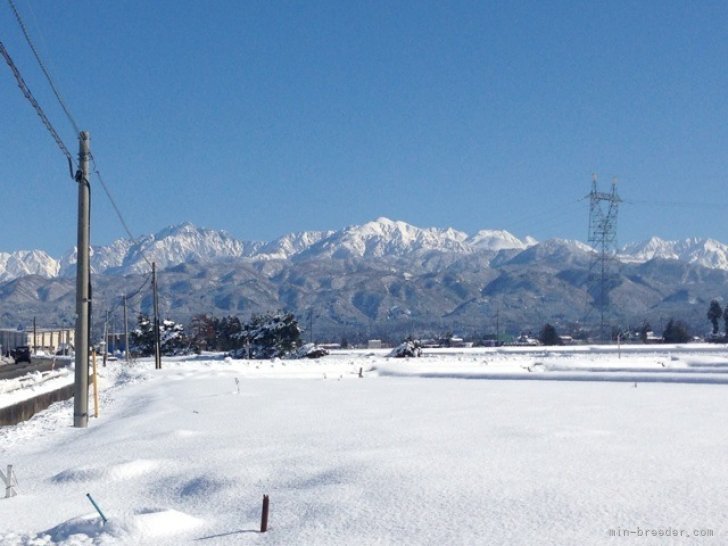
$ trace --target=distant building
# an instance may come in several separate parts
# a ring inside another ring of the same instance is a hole
[[[420,339],[421,347],[424,348],[428,348],[430,349],[435,348],[439,348],[442,346],[440,341],[435,339],[422,339],[421,341]]]
[[[35,335],[33,330],[0,329],[0,344],[3,354],[5,354],[19,346],[29,346],[33,352],[41,351],[54,354],[67,348],[73,348],[75,340],[75,328],[44,328],[35,330]]]
[[[448,346],[452,348],[470,348],[473,346],[473,342],[467,342],[461,337],[451,337],[448,341]]]
[[[647,331],[644,337],[644,342],[648,344],[652,344],[663,343],[664,339],[660,336],[659,336],[652,331]]]
[[[382,341],[379,339],[372,339],[367,341],[367,348],[370,349],[381,349],[382,347]]]
[[[512,345],[525,346],[536,346],[540,345],[539,339],[531,338],[527,333],[522,333],[516,340]]]

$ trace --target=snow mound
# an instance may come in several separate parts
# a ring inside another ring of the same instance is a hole
[[[83,516],[73,518],[45,532],[51,544],[67,545],[96,544],[112,543],[114,538],[120,538],[124,533],[123,529],[114,521],[109,521],[105,524],[98,514],[94,513],[90,513]]]
[[[143,537],[162,537],[181,533],[193,530],[202,525],[204,521],[179,511],[172,509],[152,508],[138,510],[132,519],[132,525],[137,533],[141,533]]]
[[[114,518],[109,518],[105,524],[96,512],[70,519],[37,535],[21,535],[14,533],[0,537],[0,544],[7,546],[72,546],[130,544],[154,544],[154,539],[169,537],[191,531],[201,526],[205,521],[172,509],[154,508],[145,508],[136,511],[131,517],[124,518],[124,525]]]
[[[75,482],[83,482],[93,480],[97,480],[103,478],[110,481],[120,481],[138,477],[145,474],[153,472],[162,465],[159,461],[139,459],[129,462],[106,466],[99,466],[67,469],[55,475],[51,480],[56,483]]]
[[[22,535],[15,533],[0,536],[0,544],[7,546],[71,546],[104,545],[118,544],[120,539],[127,535],[126,531],[117,522],[110,520],[104,523],[96,513],[90,513],[66,521],[50,529],[35,535]]]

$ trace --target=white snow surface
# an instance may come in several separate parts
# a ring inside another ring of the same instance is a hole
[[[73,428],[73,401],[55,404],[23,424],[0,428],[0,470],[12,463],[18,479],[17,496],[0,500],[0,545],[255,544],[569,545],[629,543],[652,544],[728,544],[726,480],[728,476],[728,436],[724,431],[728,416],[728,353],[723,345],[662,346],[465,349],[428,350],[419,359],[388,359],[382,351],[341,351],[317,360],[244,361],[213,355],[164,359],[162,371],[145,359],[129,367],[118,361],[103,368],[100,416],[83,429]],[[262,495],[270,495],[269,531],[259,533]],[[105,525],[86,495],[94,499],[108,520]]]

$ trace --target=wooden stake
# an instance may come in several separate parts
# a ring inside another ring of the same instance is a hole
[[[263,499],[262,511],[261,522],[261,527],[260,532],[264,534],[267,530],[268,525],[269,503],[269,496],[264,494]]]

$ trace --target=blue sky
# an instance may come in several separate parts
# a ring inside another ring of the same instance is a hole
[[[227,231],[240,239],[267,240],[292,231],[339,228],[385,216],[421,226],[453,227],[471,233],[483,228],[507,229],[520,237],[587,239],[588,202],[579,200],[588,193],[593,171],[605,191],[614,176],[624,203],[620,209],[618,239],[621,244],[657,235],[664,238],[711,237],[728,242],[728,99],[728,2],[354,2],[188,1],[122,2],[14,0],[80,126],[89,131],[100,170],[135,236],[185,221]],[[2,200],[0,251],[39,248],[58,256],[75,245],[77,196],[64,159],[15,84],[5,63],[0,66],[0,178]],[[0,4],[0,36],[36,97],[74,154],[77,138],[53,97],[5,1]],[[93,179],[92,244],[105,244],[126,235],[98,181]]]

